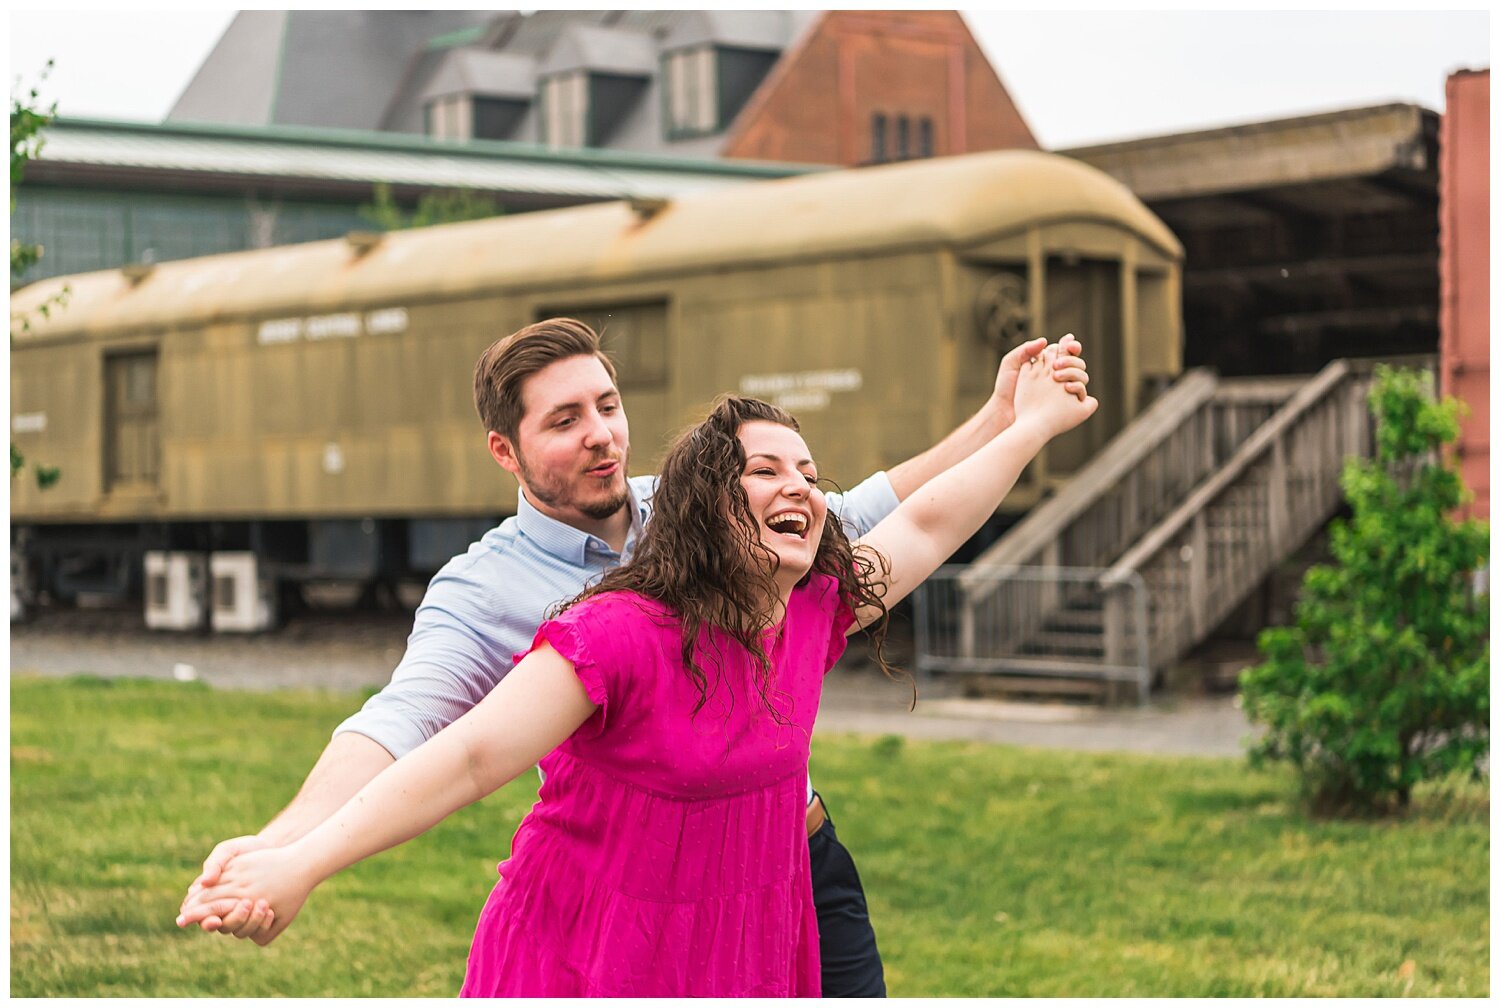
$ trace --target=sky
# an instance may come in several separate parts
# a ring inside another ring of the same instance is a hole
[[[1492,25],[1488,11],[1472,3],[1467,11],[1425,12],[1394,10],[1076,10],[1037,12],[986,9],[963,11],[968,24],[1043,147],[1054,149],[1390,102],[1413,102],[1442,112],[1444,80],[1452,70],[1489,66]],[[152,121],[162,120],[232,18],[234,10],[124,11],[104,8],[82,11],[10,11],[9,81],[29,90],[49,57],[56,63],[39,88],[42,102],[57,101],[59,115]]]

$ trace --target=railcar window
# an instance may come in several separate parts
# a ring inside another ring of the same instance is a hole
[[[887,145],[887,117],[881,113],[873,113],[871,121],[871,160],[877,164],[886,161],[888,156]]]
[[[669,376],[665,301],[643,304],[588,308],[548,308],[537,313],[538,320],[559,316],[576,318],[589,325],[600,334],[603,347],[615,365],[619,385],[623,389],[647,389],[665,386]]]
[[[902,115],[896,119],[896,158],[901,161],[910,157],[910,122],[908,116]]]
[[[917,157],[924,158],[932,157],[934,152],[934,144],[933,123],[931,117],[921,117],[918,122]]]

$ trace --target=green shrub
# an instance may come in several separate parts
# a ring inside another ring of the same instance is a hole
[[[1251,762],[1288,760],[1299,772],[1306,796],[1321,811],[1368,813],[1406,807],[1414,784],[1460,771],[1478,775],[1488,753],[1489,606],[1487,592],[1476,589],[1474,575],[1488,559],[1488,523],[1451,517],[1467,494],[1442,452],[1458,436],[1457,401],[1434,402],[1422,374],[1379,368],[1369,399],[1377,424],[1374,460],[1349,459],[1340,482],[1353,515],[1331,526],[1332,565],[1311,568],[1304,581],[1293,627],[1265,629],[1257,641],[1266,661],[1243,674],[1241,688],[1246,714],[1269,729],[1251,749]]]

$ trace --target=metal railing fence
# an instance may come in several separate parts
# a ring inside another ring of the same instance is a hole
[[[1104,568],[1011,566],[980,570],[968,565],[944,565],[914,593],[916,667],[924,676],[937,672],[1100,680],[1134,683],[1139,703],[1148,701],[1152,675],[1148,599],[1145,582],[1139,576],[1108,587],[1101,583]]]

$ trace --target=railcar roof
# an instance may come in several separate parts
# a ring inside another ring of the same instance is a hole
[[[45,301],[66,285],[70,291],[66,306],[31,320],[31,331],[18,340],[182,325],[218,319],[268,318],[515,289],[541,289],[933,246],[965,246],[988,242],[1042,223],[1097,220],[1133,233],[1172,257],[1181,257],[1181,247],[1169,230],[1123,185],[1096,169],[1063,156],[1033,151],[1000,151],[925,160],[760,182],[679,198],[653,214],[615,202],[393,232],[363,254],[343,238],[163,263],[134,283],[119,269],[46,279],[14,293],[12,315]]]

